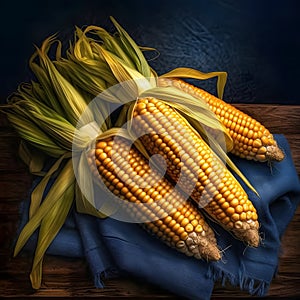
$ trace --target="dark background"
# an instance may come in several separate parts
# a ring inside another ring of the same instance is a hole
[[[21,2],[9,1],[1,1],[1,78],[0,91],[1,103],[14,90],[20,82],[29,80],[31,75],[27,65],[28,59],[34,50],[33,44],[40,45],[43,39],[59,31],[61,40],[72,38],[74,26],[80,26],[93,24],[103,26],[108,30],[114,31],[108,16],[113,15],[140,45],[155,47],[161,54],[156,60],[151,61],[151,65],[160,73],[182,66],[192,67],[205,71],[215,71],[220,70],[228,72],[228,82],[224,97],[227,102],[246,102],[295,104],[300,103],[299,88],[299,77],[300,64],[299,60],[300,46],[299,26],[300,22],[297,1],[286,0],[282,1],[249,1],[218,0],[208,1],[195,0],[149,1],[133,0],[87,1],[67,0],[41,1],[30,0]],[[199,83],[203,87],[214,93],[215,81]]]

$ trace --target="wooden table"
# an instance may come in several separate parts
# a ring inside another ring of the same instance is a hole
[[[168,292],[159,289],[151,285],[135,279],[122,278],[106,280],[104,289],[95,289],[85,260],[79,259],[72,259],[50,256],[45,257],[43,276],[43,283],[41,289],[35,292],[30,287],[29,274],[31,266],[31,257],[24,255],[13,258],[11,244],[14,237],[19,217],[18,206],[21,200],[25,198],[32,179],[25,166],[18,157],[17,151],[19,140],[15,132],[9,125],[2,114],[0,120],[0,296],[15,297],[75,297],[86,298],[90,297],[136,299],[151,299],[155,298],[172,299],[177,299],[177,297]],[[300,297],[300,207],[299,207],[283,238],[283,248],[277,277],[273,281],[267,298],[280,297]],[[298,174],[300,174],[300,106],[291,106],[248,104],[235,105],[263,123],[274,133],[281,133],[285,134],[290,144]],[[246,293],[229,286],[225,288],[216,283],[212,299],[251,297]]]

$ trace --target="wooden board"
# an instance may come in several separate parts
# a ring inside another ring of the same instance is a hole
[[[20,201],[26,197],[32,178],[25,166],[18,157],[17,151],[19,140],[5,118],[1,114],[0,119],[0,296],[21,298],[26,297],[70,297],[87,298],[91,297],[133,299],[154,299],[158,298],[171,299],[179,299],[175,296],[148,283],[130,278],[122,278],[106,280],[104,289],[95,289],[86,262],[82,259],[72,259],[50,256],[45,257],[42,288],[36,292],[30,287],[29,275],[31,264],[31,257],[24,255],[13,258],[11,245],[14,238],[19,218],[18,208]],[[282,245],[282,253],[277,277],[273,281],[267,298],[280,297],[293,297],[300,296],[300,209],[299,207],[283,238]],[[290,144],[298,174],[300,174],[300,106],[263,105],[253,104],[239,104],[238,107],[266,125],[272,132],[285,134]],[[249,298],[248,294],[230,286],[223,287],[217,283],[211,299],[238,298]]]

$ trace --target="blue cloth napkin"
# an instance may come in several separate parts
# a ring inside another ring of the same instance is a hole
[[[266,294],[272,279],[276,273],[280,251],[280,240],[288,224],[291,220],[300,199],[300,182],[292,160],[288,143],[283,135],[275,135],[279,145],[284,150],[286,157],[282,162],[271,165],[234,158],[233,160],[254,186],[260,194],[260,198],[244,186],[247,193],[257,209],[261,225],[260,229],[262,241],[258,248],[251,248],[234,238],[219,226],[209,221],[216,233],[218,243],[223,250],[223,257],[221,261],[209,263],[186,256],[166,246],[153,236],[149,235],[137,224],[121,222],[110,218],[101,219],[78,213],[73,209],[65,224],[46,253],[71,257],[84,257],[87,261],[93,274],[96,287],[103,287],[102,279],[114,276],[124,276],[129,275],[167,290],[179,296],[189,299],[209,299],[216,281],[220,281],[224,284],[228,282],[254,295],[262,296]],[[29,201],[25,200],[21,205],[22,217],[20,231],[28,219],[28,211]],[[25,249],[34,249],[36,238],[34,234],[27,244]]]

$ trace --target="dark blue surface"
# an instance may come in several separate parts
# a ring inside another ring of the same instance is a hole
[[[299,35],[300,21],[298,14],[298,2],[294,0],[274,1],[247,0],[243,1],[223,0],[214,0],[210,1],[198,0],[183,1],[173,0],[160,1],[156,0],[148,1],[142,0],[78,1],[80,0],[46,1],[29,0],[21,2],[1,1],[1,77],[0,92],[1,102],[4,102],[9,93],[13,92],[19,83],[30,79],[27,62],[34,49],[33,44],[40,45],[43,40],[51,34],[59,31],[61,39],[73,38],[72,32],[75,26],[94,24],[113,29],[108,17],[112,14],[139,43],[156,47],[161,54],[159,58],[150,63],[161,73],[178,66],[190,66],[205,71],[223,70],[228,72],[229,78],[225,93],[225,101],[232,102],[299,103],[297,84],[299,67],[300,39]],[[214,92],[214,81],[202,85],[208,90]]]
[[[49,248],[47,253],[75,257],[85,257],[90,266],[97,287],[102,287],[102,277],[110,277],[119,274],[134,276],[139,280],[146,281],[184,297],[191,299],[209,299],[214,285],[214,281],[229,282],[233,285],[256,295],[264,295],[267,291],[272,278],[276,273],[280,251],[280,239],[292,217],[300,200],[300,185],[298,176],[293,164],[289,147],[285,138],[281,135],[275,136],[286,157],[282,162],[273,164],[272,169],[265,163],[253,162],[234,158],[237,165],[248,178],[260,194],[260,198],[246,188],[247,193],[257,209],[261,226],[260,231],[262,239],[261,244],[258,248],[249,248],[215,224],[211,224],[215,230],[219,246],[223,250],[223,257],[221,261],[209,263],[186,256],[166,246],[156,238],[147,234],[138,224],[125,223],[111,219],[99,219],[74,212],[70,215],[67,223],[60,232]],[[28,217],[28,201],[25,201],[22,208],[22,219],[20,228],[24,225]],[[35,243],[34,236],[26,247],[31,250]]]

